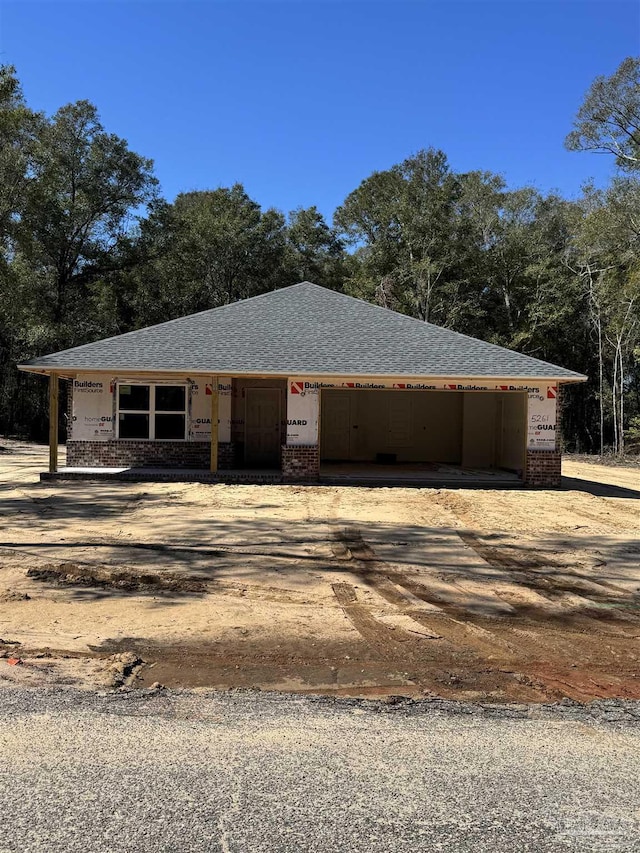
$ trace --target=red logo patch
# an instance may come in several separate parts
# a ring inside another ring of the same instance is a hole
[[[210,384],[205,384],[205,394],[211,396],[212,394],[212,385]]]
[[[548,386],[547,389],[547,398],[550,399],[556,399],[557,395],[557,386]]]
[[[302,382],[292,382],[290,390],[291,390],[291,394],[303,394],[304,386]]]
[[[445,390],[457,390],[457,385],[455,384],[447,384],[443,387],[445,387]]]

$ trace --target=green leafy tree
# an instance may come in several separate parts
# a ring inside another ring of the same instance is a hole
[[[34,148],[37,130],[41,127],[42,118],[34,113],[26,106],[18,79],[12,66],[1,65],[0,70],[0,247],[2,268],[5,272],[9,257],[13,250],[13,239],[17,220],[22,211],[25,187],[29,170],[33,163]]]
[[[351,284],[356,291],[362,291],[383,305],[396,308],[426,321],[447,322],[453,309],[457,258],[456,252],[455,211],[460,192],[459,180],[451,171],[444,153],[433,149],[422,151],[385,172],[375,173],[350,194],[335,215],[335,222],[352,244],[364,244],[367,250],[360,253],[362,268]]]
[[[316,207],[298,208],[289,214],[286,231],[287,257],[287,265],[290,277],[293,283],[306,280],[334,289],[341,289],[346,275],[347,262],[344,245],[335,232],[327,223]]]
[[[43,384],[17,372],[15,365],[36,353],[74,345],[99,336],[108,323],[96,312],[94,298],[103,278],[118,268],[126,257],[119,247],[140,207],[153,199],[157,191],[151,161],[130,151],[125,141],[104,131],[94,106],[84,101],[62,107],[51,119],[31,112],[25,104],[13,69],[4,67],[0,73],[0,249],[0,430],[42,436],[45,395]]]
[[[29,320],[34,320],[37,328],[37,315],[30,301],[30,271],[16,256],[16,229],[23,211],[25,190],[29,171],[32,166],[35,140],[43,119],[26,106],[14,67],[0,65],[0,432],[15,432],[17,423],[24,424],[29,414],[25,411],[25,397],[19,393],[20,380],[14,364],[26,354],[30,354],[30,339]],[[30,385],[29,379],[21,384]]]
[[[134,212],[155,198],[157,182],[152,172],[152,161],[129,150],[125,140],[106,132],[99,120],[96,108],[86,100],[61,108],[41,130],[35,149],[33,167],[26,189],[26,197],[18,232],[19,249],[37,274],[40,286],[38,294],[40,309],[53,323],[61,326],[73,324],[75,330],[69,332],[74,339],[85,324],[85,301],[90,283],[112,268],[118,243],[131,225]]]
[[[640,58],[627,57],[611,77],[599,76],[594,80],[576,117],[573,130],[567,137],[565,143],[569,150],[582,150],[613,153],[619,167],[625,170],[640,170]]]
[[[471,307],[458,329],[546,360],[563,362],[570,356],[573,364],[579,366],[584,360],[584,347],[579,335],[581,310],[579,289],[562,263],[562,253],[570,234],[567,212],[569,203],[554,195],[543,196],[531,187],[510,191],[501,177],[487,172],[472,172],[459,176],[462,188],[459,206],[460,253],[466,281],[464,288]],[[569,322],[576,331],[570,355],[564,330]]]
[[[613,449],[620,454],[624,451],[624,430],[628,414],[625,404],[629,387],[633,383],[632,374],[637,372],[635,353],[640,335],[640,238],[637,227],[637,212],[640,208],[640,182],[634,179],[618,178],[604,191],[588,185],[574,210],[573,236],[567,247],[565,263],[581,282],[588,309],[588,315],[594,338],[597,358],[597,390],[599,413],[599,447],[602,454],[607,444],[607,423],[611,421]]]
[[[147,324],[225,304],[269,290],[288,282],[281,279],[286,250],[286,231],[284,216],[274,209],[261,210],[260,205],[251,199],[239,183],[232,187],[180,194],[172,205],[160,205],[141,225],[140,237],[142,264],[135,273],[136,324]]]

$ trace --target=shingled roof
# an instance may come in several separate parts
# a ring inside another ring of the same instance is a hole
[[[308,282],[304,282],[245,300],[30,360],[20,367],[38,372],[115,371],[147,371],[294,376],[484,377],[578,381],[586,378],[570,370],[403,315]]]

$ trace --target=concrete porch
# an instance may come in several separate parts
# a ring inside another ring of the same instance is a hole
[[[346,463],[320,463],[320,483],[335,485],[357,485],[370,486],[374,485],[435,488],[440,487],[482,488],[487,487],[518,488],[523,486],[522,478],[515,473],[501,469],[473,468],[441,463],[414,463],[386,465],[382,464],[350,462]]]
[[[241,483],[266,484],[275,484],[287,482],[280,470],[267,469],[263,470],[244,469],[211,471],[207,469],[132,467],[63,467],[55,472],[40,472],[40,481],[68,481],[75,480],[145,482],[203,482],[237,484]]]
[[[451,488],[483,488],[487,487],[516,488],[522,487],[522,480],[514,473],[493,469],[474,469],[451,465],[426,463],[416,464],[379,465],[370,463],[326,463],[321,465],[319,478],[306,481],[290,477],[276,469],[240,469],[211,471],[207,469],[144,467],[61,467],[57,472],[41,472],[40,481],[98,480],[105,481],[150,482],[202,482],[236,484],[287,484],[336,485],[435,488],[445,486]]]

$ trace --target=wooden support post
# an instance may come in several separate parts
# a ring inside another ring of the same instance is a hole
[[[219,403],[218,376],[213,375],[211,389],[211,431],[210,464],[210,471],[215,474],[218,469],[218,435]]]
[[[59,385],[57,373],[51,373],[49,379],[49,471],[54,474],[58,468],[58,407]]]

